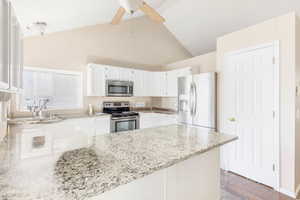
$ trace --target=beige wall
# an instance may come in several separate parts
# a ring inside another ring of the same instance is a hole
[[[224,56],[225,53],[245,48],[275,41],[275,40],[279,40],[280,44],[280,111],[281,115],[280,122],[280,149],[281,153],[280,155],[281,159],[280,163],[281,167],[280,174],[281,174],[280,187],[293,193],[296,187],[295,180],[295,97],[295,20],[295,13],[291,13],[286,15],[278,17],[236,32],[224,36],[217,39],[217,69],[219,73],[219,86],[220,90],[219,95],[219,126],[222,126],[222,120],[220,116],[222,116],[222,96],[227,94],[222,94],[222,68]]]
[[[148,19],[147,16],[124,21],[118,25],[107,24],[91,26],[73,30],[54,33],[49,34],[42,37],[38,36],[34,37],[25,38],[24,43],[24,58],[25,66],[58,68],[63,69],[80,70],[88,63],[95,63],[129,67],[141,68],[150,70],[159,69],[164,65],[173,62],[191,57],[191,55],[175,38],[167,29],[163,24],[160,24]]]
[[[210,53],[209,53],[194,57],[180,61],[173,63],[167,65],[164,69],[174,69],[188,67],[192,67],[194,73],[205,72],[212,72],[216,70],[216,52],[212,52]]]

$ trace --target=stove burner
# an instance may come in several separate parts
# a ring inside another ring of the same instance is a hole
[[[130,111],[130,103],[128,102],[104,102],[104,106],[103,111],[105,113],[111,114],[113,118],[120,117],[124,117],[136,116],[140,115],[136,112]]]

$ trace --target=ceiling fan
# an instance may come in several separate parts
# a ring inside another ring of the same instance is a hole
[[[149,18],[157,22],[161,23],[165,22],[165,20],[156,10],[151,7],[145,2],[141,0],[119,0],[120,6],[120,7],[117,12],[112,21],[111,24],[115,25],[120,23],[121,20],[125,13],[133,14],[134,13],[139,10],[140,10],[146,14]]]

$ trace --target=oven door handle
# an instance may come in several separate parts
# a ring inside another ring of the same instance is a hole
[[[136,117],[132,117],[134,118],[115,118],[117,119],[112,118],[112,121],[116,121],[119,122],[133,120],[138,120],[138,118]]]

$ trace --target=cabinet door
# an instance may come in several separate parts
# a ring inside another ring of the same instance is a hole
[[[120,80],[125,81],[134,81],[134,75],[133,77],[134,73],[134,70],[127,68],[119,68]]]
[[[177,87],[178,89],[177,76],[177,71],[171,71],[167,72],[167,96],[172,97],[177,97],[178,90]]]
[[[21,38],[21,31],[20,26],[16,17],[14,10],[11,8],[11,14],[10,33],[11,31],[10,38],[10,80],[10,89],[13,91],[17,91],[20,85],[19,80],[20,73],[21,67],[21,42],[20,44]]]
[[[153,80],[152,79],[151,84],[153,88],[153,96],[159,97],[164,96],[166,96],[166,73],[164,72],[152,72]]]
[[[101,66],[91,65],[88,66],[87,75],[87,96],[105,96],[105,67]]]
[[[144,96],[145,92],[144,94],[144,83],[147,81],[144,81],[144,71],[140,70],[135,70],[134,75],[134,96]]]
[[[162,97],[166,97],[167,95],[167,72],[160,72],[160,86],[161,86],[160,90],[160,94]]]
[[[156,84],[154,80],[154,72],[145,71],[141,72],[143,73],[143,82],[142,95],[145,96],[154,96],[155,86]]]
[[[109,116],[107,117],[98,117],[94,119],[94,127],[95,135],[100,135],[109,134],[110,132],[110,118]]]
[[[121,72],[120,68],[116,67],[107,66],[106,68],[105,66],[105,76],[107,80],[120,80],[120,70]]]
[[[8,1],[6,0],[0,0],[0,11],[1,9],[0,16],[0,88],[1,90],[5,90],[9,88],[9,38],[9,28],[10,30],[9,23],[9,13],[10,5]]]

